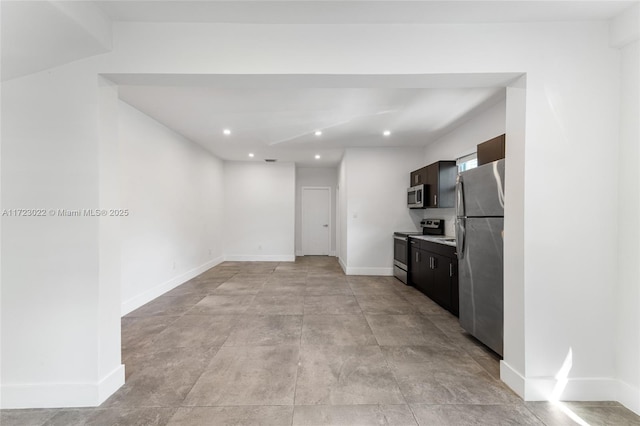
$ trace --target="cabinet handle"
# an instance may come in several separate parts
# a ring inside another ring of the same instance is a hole
[[[430,269],[434,269],[434,258],[432,257],[430,257]]]
[[[450,277],[453,277],[453,265],[454,264],[450,263]]]
[[[419,261],[419,252],[416,251],[415,256],[416,259],[415,260],[417,264]]]
[[[437,206],[437,194],[434,194],[434,206]]]

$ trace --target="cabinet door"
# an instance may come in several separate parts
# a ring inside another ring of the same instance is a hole
[[[477,161],[479,166],[495,161],[505,158],[505,136],[504,134],[477,145]]]
[[[418,169],[418,171],[411,172],[410,185],[411,186],[415,186],[422,183],[421,180],[421,176]]]
[[[410,177],[410,186],[415,186],[421,184],[425,184],[427,176],[426,175],[426,171],[427,167],[423,167],[423,168],[417,170],[413,172],[411,172]]]
[[[440,161],[438,164],[438,184],[437,203],[437,207],[442,208],[448,208],[455,207],[455,188],[457,173],[457,166],[455,161]]]
[[[441,255],[433,253],[428,253],[432,259],[431,264],[433,271],[432,295],[431,298],[437,303],[447,310],[451,310],[451,264],[450,259]]]
[[[459,300],[458,277],[458,263],[457,259],[450,259],[451,275],[451,307],[450,312],[456,316],[459,316]]]
[[[425,197],[427,202],[426,205],[429,207],[438,207],[439,185],[439,165],[437,162],[426,167],[426,183],[428,186],[428,193]]]
[[[429,267],[429,258],[426,254],[426,252],[413,245],[410,250],[411,258],[411,265],[410,272],[411,282],[417,289],[426,294],[425,292],[428,286],[428,282],[430,281],[430,276],[431,271]]]

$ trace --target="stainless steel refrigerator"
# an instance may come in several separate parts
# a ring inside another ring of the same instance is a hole
[[[504,160],[499,160],[464,172],[459,175],[456,188],[456,228],[457,250],[459,262],[459,315],[460,323],[463,328],[498,354],[503,355],[503,240],[504,218]]]

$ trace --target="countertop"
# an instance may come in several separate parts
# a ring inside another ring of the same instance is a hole
[[[410,235],[409,237],[414,239],[418,239],[450,246],[456,247],[455,237],[451,236],[445,236],[423,235]],[[453,241],[446,241],[451,240]]]

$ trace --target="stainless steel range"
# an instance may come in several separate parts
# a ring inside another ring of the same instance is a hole
[[[408,271],[409,250],[408,243],[408,235],[421,235],[421,232],[394,232],[394,276],[407,285],[408,283],[407,279]]]
[[[422,232],[394,232],[394,276],[404,283],[409,285],[408,280],[409,260],[410,262],[408,236],[415,235],[444,235],[444,220],[438,219],[426,219],[421,221]]]

